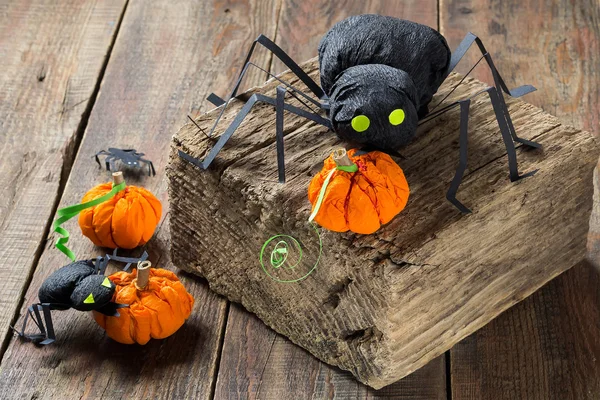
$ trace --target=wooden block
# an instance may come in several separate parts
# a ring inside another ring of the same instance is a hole
[[[318,242],[315,231],[307,222],[311,207],[306,194],[309,179],[321,169],[323,160],[333,148],[342,144],[335,134],[322,127],[290,114],[285,114],[286,184],[277,183],[274,107],[258,104],[206,172],[177,157],[178,149],[202,160],[215,140],[205,138],[191,123],[183,127],[173,138],[168,175],[171,206],[172,258],[176,266],[205,277],[212,289],[254,312],[268,325],[324,361],[352,372],[357,379],[375,388],[383,387],[418,369],[565,270],[581,261],[585,252],[588,219],[592,205],[592,171],[598,156],[598,147],[590,134],[561,124],[556,118],[521,100],[507,99],[518,135],[544,144],[544,151],[517,149],[521,172],[540,170],[532,177],[510,183],[506,154],[489,99],[480,95],[473,100],[470,112],[469,165],[458,196],[474,213],[462,216],[444,197],[458,162],[458,109],[421,126],[416,140],[400,152],[405,158],[399,161],[412,189],[406,210],[373,235],[341,234],[319,229],[323,250],[316,270],[303,281],[285,284],[269,279],[258,260],[263,244],[275,234],[292,235],[306,247],[307,266],[318,257]],[[469,96],[486,86],[468,77],[444,103]],[[214,136],[218,137],[242,108],[243,101],[232,100]],[[462,77],[452,74],[431,103],[436,105]],[[208,132],[219,109],[198,118],[197,123]],[[255,90],[272,96],[278,83],[271,81]],[[302,66],[315,78],[319,75],[316,59]],[[280,78],[299,86],[296,77],[286,72]]]

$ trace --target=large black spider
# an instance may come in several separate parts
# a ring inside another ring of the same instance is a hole
[[[512,90],[508,89],[481,40],[470,32],[452,54],[443,35],[428,26],[396,18],[376,15],[352,16],[336,24],[323,38],[319,46],[319,58],[321,87],[313,80],[280,48],[263,34],[252,43],[243,68],[227,100],[222,99],[213,93],[207,99],[217,107],[223,106],[209,134],[212,135],[230,99],[236,96],[242,79],[251,64],[250,58],[257,44],[261,44],[276,56],[305,84],[316,99],[275,77],[282,84],[276,89],[276,99],[257,93],[249,98],[236,117],[218,140],[204,160],[199,160],[179,150],[179,156],[202,169],[207,169],[256,102],[263,102],[276,106],[276,136],[279,182],[285,182],[285,173],[283,151],[283,110],[291,112],[334,130],[340,138],[364,144],[369,149],[377,149],[392,153],[413,139],[418,125],[438,116],[457,106],[460,107],[459,164],[446,196],[448,200],[463,212],[468,213],[469,209],[455,198],[467,166],[467,140],[470,99],[483,93],[489,95],[507,152],[511,182],[533,174],[537,171],[519,175],[514,141],[533,148],[541,148],[538,143],[519,138],[516,133],[502,92],[517,98],[536,90],[532,85],[525,85]],[[475,66],[484,58],[492,73],[494,85],[468,98],[454,102],[440,109],[429,112],[428,105],[442,83],[453,70],[474,42],[483,55]],[[287,91],[312,111],[308,111],[286,103],[284,98]],[[314,111],[307,102],[326,112],[327,118]]]
[[[105,159],[106,170],[116,172],[115,160],[121,160],[122,163],[128,166],[133,167],[141,168],[143,163],[144,164],[148,165],[148,176],[155,176],[156,174],[153,164],[150,160],[142,158],[145,154],[143,153],[139,153],[134,149],[126,149],[108,148],[108,151],[102,150],[94,155],[95,159],[100,167],[103,168],[99,158],[100,155],[108,156]]]

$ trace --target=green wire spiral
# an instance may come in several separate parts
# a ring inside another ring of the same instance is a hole
[[[279,234],[271,237],[262,246],[259,257],[261,266],[264,272],[273,280],[282,283],[292,283],[301,281],[308,277],[316,268],[320,260],[322,253],[322,242],[321,237],[315,224],[310,224],[315,231],[319,241],[319,253],[317,259],[311,269],[305,274],[298,278],[288,280],[279,278],[271,274],[264,261],[265,251],[268,245],[275,240],[278,240],[270,254],[269,259],[269,265],[272,269],[277,270],[281,268],[288,270],[294,270],[301,264],[304,254],[300,242],[295,238],[289,235]],[[294,246],[299,255],[297,260],[293,265],[287,262],[290,251],[290,243]]]

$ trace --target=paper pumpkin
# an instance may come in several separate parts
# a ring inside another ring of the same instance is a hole
[[[161,217],[162,211],[162,206],[159,200],[150,192],[142,187],[126,186],[125,190],[119,192],[112,198],[94,207],[82,210],[79,215],[79,224],[83,234],[91,240],[95,245],[103,247],[131,249],[144,244],[152,237]],[[100,197],[111,191],[114,183],[105,183],[94,187],[83,196],[82,204]],[[116,173],[114,179],[116,184],[122,182],[122,173]]]
[[[166,338],[176,332],[190,315],[194,300],[173,272],[162,269],[152,269],[149,260],[138,263],[138,268],[131,273],[120,271],[108,277],[116,287],[113,302],[120,304],[126,304],[130,306],[119,309],[119,317],[114,317],[94,312],[94,318],[99,325],[106,330],[108,336],[118,342],[125,344],[146,344],[151,338],[158,339]]]
[[[369,234],[378,230],[382,224],[386,224],[404,208],[408,200],[409,194],[408,184],[401,168],[387,154],[377,151],[356,155],[356,150],[350,150],[347,154],[344,149],[338,149],[325,161],[323,169],[311,180],[308,190],[308,197],[313,206],[313,213],[310,218],[323,227],[333,231],[344,232],[349,230],[356,233]]]

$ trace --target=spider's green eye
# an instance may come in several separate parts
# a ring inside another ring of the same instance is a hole
[[[403,110],[404,109],[395,109],[390,113],[389,117],[389,121],[392,125],[396,126],[402,124],[405,118],[405,114]]]
[[[351,122],[351,125],[354,130],[358,132],[362,132],[366,131],[369,127],[370,125],[370,121],[368,117],[364,115],[358,115],[353,118]]]
[[[111,284],[111,283],[107,276],[102,283],[101,286],[102,286],[106,287],[110,289],[112,287]]]
[[[95,300],[92,293],[90,293],[87,298],[83,301],[86,304],[94,304],[95,302]]]

